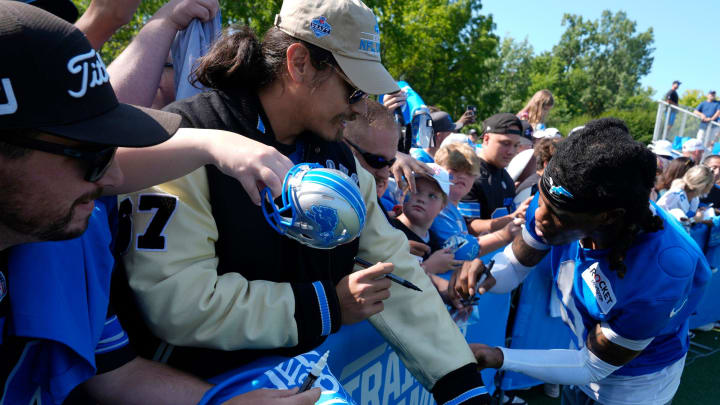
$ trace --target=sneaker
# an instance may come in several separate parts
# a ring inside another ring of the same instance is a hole
[[[560,386],[559,384],[555,384],[545,383],[543,389],[544,387],[544,391],[545,395],[551,398],[559,398],[560,394]]]
[[[715,325],[714,321],[713,323],[710,323],[694,328],[695,330],[704,331],[704,332],[712,330],[715,326]]]
[[[519,397],[511,394],[510,396],[506,395],[503,395],[503,405],[515,404],[516,405],[527,405],[527,401],[526,401]]]

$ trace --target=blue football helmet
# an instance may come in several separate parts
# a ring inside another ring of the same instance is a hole
[[[453,235],[446,239],[442,246],[443,249],[449,248],[454,254],[454,260],[462,260],[466,261],[476,259],[479,253],[479,244],[476,237],[464,232]]]
[[[278,208],[273,202],[270,188],[265,188],[262,192],[263,203],[262,208],[267,222],[278,232],[311,247],[321,249],[330,249],[353,240],[360,235],[366,221],[366,207],[359,189],[352,179],[340,171],[325,168],[318,164],[302,163],[293,167],[287,174],[283,182],[282,195],[282,207]]]

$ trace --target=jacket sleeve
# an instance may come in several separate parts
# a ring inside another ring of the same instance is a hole
[[[123,203],[128,197],[132,203],[132,233],[129,248],[123,258],[129,281],[148,325],[155,335],[175,345],[229,350],[292,347],[306,340],[313,341],[340,328],[340,312],[334,287],[329,280],[310,283],[279,283],[260,280],[249,281],[236,271],[218,276],[214,243],[218,238],[217,226],[213,218],[206,172],[204,167],[182,178],[120,198]],[[295,308],[296,301],[312,304]]]
[[[367,221],[360,238],[358,255],[371,262],[389,262],[395,264],[393,273],[415,284],[424,291],[418,292],[393,283],[391,287],[391,297],[384,302],[384,311],[370,318],[371,323],[396,351],[406,366],[423,386],[432,391],[438,403],[444,403],[470,390],[484,390],[480,375],[476,370],[476,361],[464,337],[451,319],[444,303],[415,258],[410,255],[408,241],[404,234],[389,224],[377,202],[374,178],[357,163],[360,187],[367,206]]]

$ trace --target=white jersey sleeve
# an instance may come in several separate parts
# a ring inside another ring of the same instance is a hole
[[[452,320],[438,293],[416,259],[409,252],[408,240],[404,234],[390,225],[377,202],[375,179],[357,162],[360,189],[367,206],[367,221],[360,237],[358,256],[372,262],[389,262],[394,264],[394,274],[410,281],[424,291],[418,292],[392,283],[391,297],[384,302],[384,311],[370,318],[372,324],[394,348],[406,366],[419,381],[427,388],[433,387],[437,380],[454,370],[476,361],[464,337]]]

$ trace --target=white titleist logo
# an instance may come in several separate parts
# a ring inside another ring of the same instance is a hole
[[[0,115],[7,115],[15,113],[18,107],[11,83],[9,78],[2,78],[0,81],[0,88],[2,88],[6,98],[7,102],[3,104],[0,104]]]
[[[76,91],[68,90],[69,95],[76,98],[81,98],[86,94],[88,87],[93,87],[101,85],[109,81],[109,77],[105,65],[101,59],[99,54],[94,51],[96,50],[92,50],[87,53],[75,56],[68,61],[67,67],[71,74],[75,74],[82,73],[82,80],[80,89]]]

